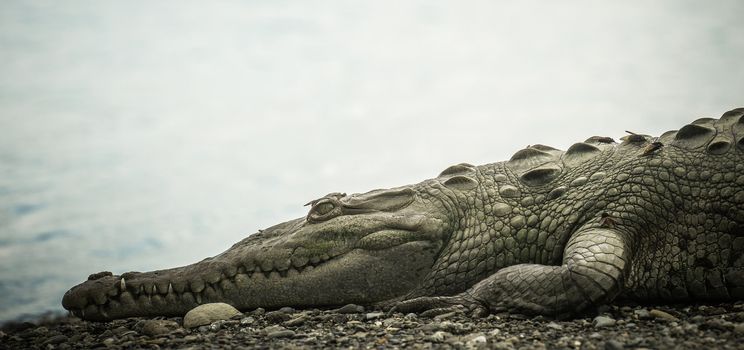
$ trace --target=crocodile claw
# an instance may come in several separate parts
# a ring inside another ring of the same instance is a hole
[[[466,293],[463,293],[453,296],[419,297],[398,302],[391,308],[390,313],[397,312],[406,313],[417,312],[423,317],[433,317],[442,314],[455,311],[463,311],[470,314],[474,317],[482,317],[488,314],[488,309],[485,305]]]

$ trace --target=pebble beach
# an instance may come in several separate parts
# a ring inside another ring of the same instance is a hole
[[[474,318],[459,310],[426,317],[418,314],[388,313],[351,304],[334,310],[311,309],[299,310],[287,307],[277,310],[256,309],[216,321],[175,318],[132,318],[103,322],[91,322],[68,316],[46,316],[31,322],[10,322],[3,325],[0,332],[0,349],[254,349],[306,349],[336,348],[356,349],[613,349],[744,349],[744,302],[698,305],[637,305],[633,304],[604,306],[588,314],[569,320],[556,320],[540,316],[535,317],[516,314],[493,314],[480,318]]]

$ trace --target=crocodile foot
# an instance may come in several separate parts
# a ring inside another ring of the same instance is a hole
[[[477,300],[467,293],[462,293],[457,295],[451,296],[419,297],[398,302],[390,309],[390,312],[398,312],[405,313],[416,312],[425,317],[431,317],[442,314],[455,311],[464,311],[474,317],[481,317],[486,316],[489,312],[487,306]]]

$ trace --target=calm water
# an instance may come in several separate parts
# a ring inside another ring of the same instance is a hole
[[[564,148],[591,135],[621,136],[625,130],[657,134],[703,116],[717,116],[729,108],[744,105],[744,3],[740,1],[692,2],[681,1],[573,2],[498,2],[376,1],[359,4],[340,1],[306,2],[222,2],[208,9],[195,2],[53,2],[0,2],[0,321],[60,308],[59,300],[66,289],[97,271],[151,270],[189,263],[218,253],[256,229],[305,214],[304,202],[333,191],[357,192],[418,182],[459,161],[478,164],[502,160],[527,144],[542,143]]]

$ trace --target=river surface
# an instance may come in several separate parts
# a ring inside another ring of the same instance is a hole
[[[255,230],[306,214],[304,203],[330,192],[359,192],[421,181],[458,162],[481,164],[503,160],[525,145],[540,143],[565,148],[592,135],[622,136],[625,130],[653,134],[677,128],[701,116],[715,116],[744,103],[744,1],[567,1],[477,1],[455,2],[426,1],[316,2],[264,1],[229,2],[147,1],[4,1],[0,2],[0,321],[60,309],[62,293],[94,272],[150,270],[187,264],[218,253]]]

